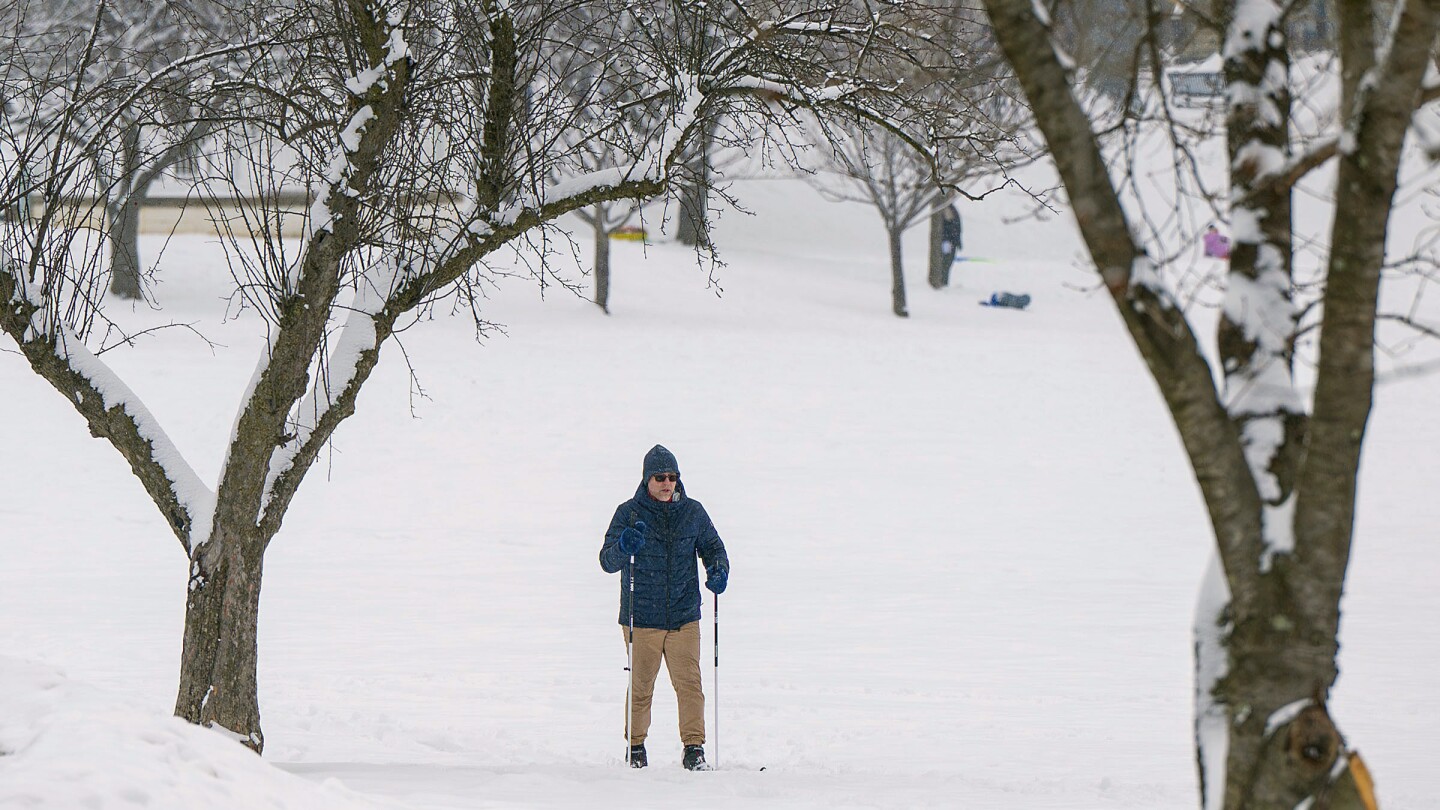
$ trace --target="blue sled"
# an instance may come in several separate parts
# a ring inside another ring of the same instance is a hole
[[[1031,297],[1027,294],[1015,294],[1007,292],[992,293],[988,300],[983,300],[978,303],[983,306],[1024,309],[1031,303]]]

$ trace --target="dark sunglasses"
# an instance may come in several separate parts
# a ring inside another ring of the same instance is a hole
[[[653,475],[652,478],[657,482],[678,482],[679,478],[679,475],[674,473],[662,473]]]

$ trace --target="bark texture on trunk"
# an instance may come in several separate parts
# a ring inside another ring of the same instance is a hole
[[[352,116],[365,106],[373,113],[355,145],[347,147],[350,173],[331,183],[326,200],[333,217],[311,236],[299,265],[293,293],[277,299],[278,320],[268,355],[237,420],[216,495],[217,501],[211,533],[194,544],[187,600],[185,633],[176,714],[192,722],[224,728],[257,753],[263,750],[256,681],[258,617],[264,551],[279,528],[289,504],[319,450],[342,421],[352,414],[357,393],[378,361],[378,348],[389,335],[399,309],[374,317],[373,344],[359,352],[351,369],[331,369],[350,380],[342,391],[326,392],[318,413],[296,408],[314,385],[310,366],[323,353],[326,331],[334,314],[344,258],[362,240],[360,208],[387,146],[398,130],[409,68],[406,61],[384,62],[390,27],[358,0],[352,0],[352,12],[370,64],[388,66],[387,81],[374,83],[363,96],[349,99]],[[504,180],[499,158],[490,153],[480,190],[497,195]],[[486,130],[487,143],[502,150],[507,131],[501,127]],[[511,89],[502,81],[497,93],[503,95]],[[347,184],[355,193],[339,193]]]
[[[258,615],[265,541],[253,528],[248,537],[225,530],[219,531],[192,562],[186,605],[186,612],[179,685],[175,714],[191,723],[222,728],[257,753],[263,752],[264,738],[260,723],[257,674],[258,650]]]
[[[1254,782],[1241,791],[1245,796],[1243,807],[1259,810],[1286,810],[1305,805],[1292,803],[1293,797],[1302,796],[1313,799],[1308,806],[1314,810],[1377,810],[1368,778],[1356,776],[1361,770],[1353,766],[1359,756],[1344,749],[1344,741],[1322,701],[1307,701],[1283,727],[1266,737],[1257,756]]]
[[[678,194],[679,212],[676,224],[676,240],[684,245],[702,247],[709,245],[708,217],[709,209],[709,164],[712,139],[710,127],[706,125],[697,141],[694,154],[686,161],[685,177]]]
[[[607,315],[610,278],[610,253],[609,234],[606,224],[606,213],[603,206],[595,206],[592,210],[592,225],[595,244],[594,251],[594,274],[595,282],[594,301]]]
[[[106,190],[111,200],[106,206],[107,228],[112,249],[110,293],[124,299],[137,301],[143,297],[138,239],[140,207],[145,189],[140,187],[142,135],[140,124],[132,124],[124,128],[119,141],[117,160],[119,173],[111,182],[112,187]]]
[[[691,182],[681,187],[679,198],[679,213],[676,225],[676,239],[679,243],[690,246],[708,246],[708,186],[699,182]]]
[[[890,225],[887,230],[892,278],[892,312],[899,317],[908,317],[905,285],[903,274],[902,247],[901,240],[904,233],[897,228]]]
[[[141,300],[144,295],[142,283],[142,272],[138,241],[141,200],[135,195],[130,195],[125,201],[117,205],[107,206],[110,233],[111,255],[111,277],[109,290],[111,294],[126,300]]]

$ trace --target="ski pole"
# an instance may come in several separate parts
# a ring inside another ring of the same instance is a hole
[[[719,708],[718,669],[719,665],[718,646],[718,592],[714,596],[714,607],[712,611],[712,615],[714,626],[713,636],[714,642],[714,685],[715,725],[714,768],[718,769],[720,760],[719,753],[719,732],[720,722]]]
[[[634,623],[634,575],[635,555],[630,555],[628,575],[629,583],[627,658],[627,705],[626,728],[626,747],[625,762],[628,767],[633,767],[632,755],[631,751],[633,735],[633,645]]]

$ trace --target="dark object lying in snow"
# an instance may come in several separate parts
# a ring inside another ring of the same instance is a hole
[[[1002,307],[1024,309],[1031,303],[1031,297],[1027,294],[1016,294],[1008,292],[996,292],[991,295],[989,299],[980,302],[981,306]]]

